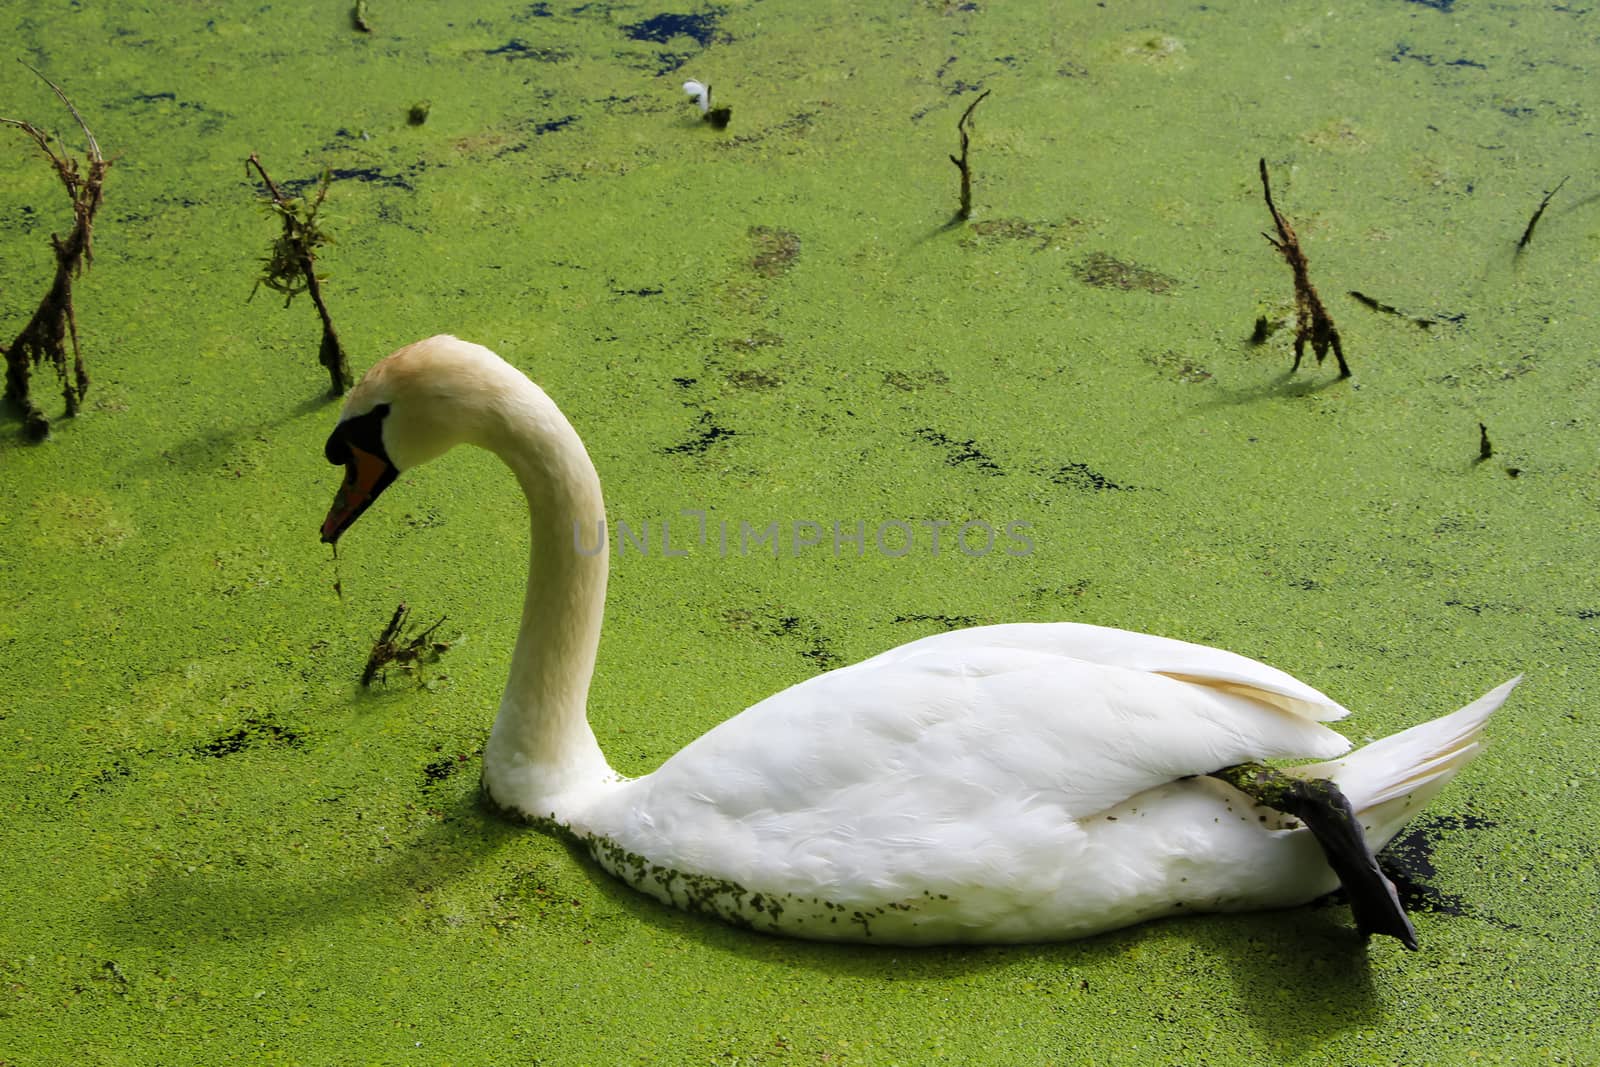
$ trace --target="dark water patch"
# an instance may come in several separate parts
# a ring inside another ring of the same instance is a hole
[[[331,168],[329,174],[330,182],[354,181],[401,189],[410,192],[416,190],[409,178],[402,174],[387,173],[376,167]],[[319,184],[321,179],[320,175],[316,177],[289,179],[280,183],[280,187],[291,196],[300,195]]]
[[[1487,70],[1486,64],[1464,58],[1441,61],[1431,54],[1414,52],[1409,44],[1398,42],[1390,56],[1391,62],[1399,62],[1403,60],[1411,60],[1420,62],[1430,67],[1439,65]]]
[[[1137,487],[1117,483],[1082,462],[1073,462],[1063,465],[1049,476],[1050,483],[1082,491],[1092,492],[1105,491],[1129,491]]]
[[[629,289],[613,287],[611,291],[615,294],[621,296],[647,297],[663,295],[664,289],[660,287],[642,287]]]
[[[751,390],[764,390],[776,388],[783,384],[783,379],[777,375],[753,369],[737,369],[726,373],[726,380],[736,388]]]
[[[721,613],[722,620],[735,630],[750,631],[800,643],[799,654],[824,670],[830,670],[843,664],[842,658],[829,647],[830,643],[817,624],[795,615],[784,613],[764,605],[751,608],[730,608]]]
[[[702,455],[717,441],[737,435],[736,431],[717,425],[714,416],[711,412],[703,412],[696,423],[694,436],[679,444],[661,449],[663,454]]]
[[[620,110],[626,113],[640,113],[654,109],[653,106],[642,106],[646,104],[654,105],[654,99],[641,94],[632,94],[624,96],[614,94],[596,101],[608,114],[614,113]]]
[[[536,124],[533,128],[535,135],[540,136],[563,129],[577,121],[578,115],[570,114],[557,119],[551,120]]]
[[[402,520],[410,530],[425,530],[438,528],[446,525],[448,520],[438,511],[430,507],[422,507],[416,512],[409,512],[404,514]]]
[[[676,377],[672,379],[673,384],[681,388],[687,389],[698,383],[698,379],[694,377]]]
[[[1433,860],[1436,843],[1445,834],[1493,828],[1496,822],[1470,815],[1459,816],[1419,817],[1377,854],[1379,866],[1394,885],[1399,898],[1407,913],[1424,912],[1454,917],[1468,917],[1506,929],[1518,929],[1516,925],[1483,912],[1458,895],[1445,892],[1434,883],[1440,874]],[[1314,901],[1314,906],[1341,906],[1348,903],[1348,896],[1342,888]]]
[[[1006,473],[979,448],[973,439],[958,441],[934,429],[925,427],[913,431],[914,436],[944,450],[946,454],[945,463],[950,467],[970,465],[987,475],[999,476]]]
[[[676,37],[688,37],[704,48],[715,42],[727,42],[732,38],[718,29],[718,22],[726,12],[726,8],[712,8],[700,14],[664,13],[621,27],[622,32],[632,40],[664,44]]]
[[[676,53],[663,51],[654,53],[654,68],[644,65],[646,69],[653,69],[653,73],[658,76],[666,75],[678,70],[695,57],[698,53]]]
[[[422,772],[421,788],[426,790],[443,782],[454,776],[478,754],[478,752],[442,756],[424,765]]]
[[[484,50],[483,54],[490,56],[499,56],[511,60],[528,60],[547,63],[553,63],[565,61],[571,58],[571,53],[560,49],[534,45],[520,38],[513,38],[505,43],[494,48]]]
[[[1514,381],[1537,370],[1538,358],[1535,353],[1526,353],[1517,357],[1515,363],[1474,363],[1463,368],[1461,373],[1452,372],[1430,378],[1430,382],[1451,387],[1460,387],[1464,385]]]
[[[1004,242],[1024,241],[1034,243],[1034,251],[1041,251],[1050,246],[1055,239],[1059,228],[1075,224],[1076,219],[1064,224],[1037,223],[1018,217],[1008,217],[971,222],[959,243],[965,248],[979,248]]]
[[[956,96],[974,92],[981,92],[984,87],[984,83],[980,81],[971,83],[958,79],[951,83],[947,90],[947,95]]]
[[[231,114],[196,100],[180,98],[176,92],[163,90],[144,92],[137,92],[109,103],[110,108],[117,110],[130,110],[141,114],[158,116],[167,123],[182,125],[202,135],[216,134],[223,129]]]
[[[512,16],[512,20],[519,22],[537,18],[548,18],[554,16],[549,4],[544,2],[539,2],[531,5],[519,14]]]
[[[140,206],[144,208],[155,206],[185,210],[190,210],[201,205],[203,201],[185,196],[158,195],[141,202]],[[161,211],[141,210],[121,211],[112,216],[118,222],[124,224],[133,224],[148,223],[163,216]],[[32,228],[30,219],[29,224],[22,227],[22,232],[29,232]]]
[[[886,371],[883,376],[884,383],[902,391],[909,392],[919,391],[924,388],[949,384],[950,378],[944,371],[937,369],[910,371],[892,370]]]
[[[1030,589],[1028,595],[1029,600],[1040,603],[1056,603],[1071,597],[1075,598],[1084,596],[1092,584],[1088,578],[1080,578],[1055,587],[1038,586]]]
[[[809,111],[793,114],[769,129],[771,133],[784,132],[807,131],[814,124],[820,113],[816,111]]]
[[[174,91],[155,91],[153,92],[138,92],[130,95],[125,102],[130,104],[151,105],[160,105],[171,104],[182,110],[214,114],[227,114],[223,112],[218,112],[199,101],[180,99]]]
[[[69,799],[78,800],[87,790],[99,793],[107,792],[133,775],[125,760],[116,759],[108,766],[102,768],[90,776],[84,784],[69,795]]]
[[[801,251],[801,243],[797,234],[783,229],[759,225],[750,227],[747,234],[752,243],[755,253],[750,262],[751,269],[762,277],[773,278],[785,273],[792,268]]]
[[[31,205],[22,205],[8,218],[0,218],[0,229],[14,229],[24,234],[33,232],[40,218],[38,211]]]
[[[913,613],[894,616],[892,622],[897,624],[908,623],[922,624],[933,623],[945,632],[972,627],[979,624],[975,616]]]
[[[1202,365],[1194,362],[1182,354],[1172,350],[1167,350],[1162,353],[1144,356],[1144,361],[1159,370],[1163,375],[1187,384],[1195,384],[1213,379],[1212,373]]]
[[[772,331],[763,329],[755,329],[740,337],[726,339],[723,343],[726,347],[740,351],[751,352],[762,348],[783,346],[784,340],[782,336]]]
[[[1107,253],[1097,251],[1079,261],[1072,269],[1079,280],[1093,287],[1129,291],[1138,290],[1159,294],[1169,292],[1177,283],[1176,279],[1134,263],[1123,261]]]
[[[1452,11],[1454,6],[1455,0],[1404,0],[1406,2],[1448,13]]]
[[[207,742],[194,746],[193,751],[196,755],[215,758],[229,756],[258,746],[300,748],[305,744],[304,734],[295,728],[278,723],[271,715],[253,715],[247,717],[238,728],[219,735]]]
[[[568,931],[567,936],[581,936],[585,944],[592,943],[601,930],[601,921],[584,906],[591,887],[583,882],[582,875],[555,862],[542,862],[532,868],[518,872],[506,885],[495,893],[482,919],[488,926],[505,934],[533,923],[551,929]]]
[[[1439,873],[1433,861],[1434,846],[1441,836],[1450,833],[1488,829],[1496,825],[1493,821],[1469,815],[1419,818],[1389,843],[1378,855],[1380,866],[1393,883],[1407,911],[1422,911],[1453,916],[1472,915],[1471,906],[1460,897],[1443,891],[1433,884]],[[1479,914],[1477,918],[1484,918],[1506,928],[1515,928],[1511,924]]]
[[[814,124],[820,113],[815,111],[797,113],[773,125],[754,133],[747,133],[732,137],[721,143],[729,146],[759,143],[770,135],[784,133],[806,134]]]
[[[819,670],[824,671],[831,670],[842,665],[843,661],[839,655],[826,647],[820,635],[811,646],[801,650],[800,655],[814,663]]]
[[[455,757],[444,757],[424,765],[423,771],[424,787],[444,781],[458,772],[462,762]]]

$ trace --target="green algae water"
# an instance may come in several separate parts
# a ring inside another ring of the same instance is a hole
[[[350,4],[33,4],[0,11],[0,114],[83,139],[33,66],[67,92],[113,163],[75,305],[90,385],[84,411],[32,446],[6,410],[0,443],[0,1063],[752,1064],[1585,1063],[1597,1060],[1596,844],[1600,370],[1591,311],[1600,301],[1594,10],[1575,4],[1372,0],[1352,5],[739,2],[675,8],[625,3],[369,3],[358,30]],[[672,911],[613,882],[556,838],[497,818],[477,801],[477,758],[498,699],[521,601],[526,526],[515,484],[485,455],[461,455],[406,475],[330,557],[315,533],[340,479],[320,453],[334,416],[309,301],[247,300],[276,231],[244,162],[255,151],[278,182],[305,192],[328,170],[324,295],[357,372],[402,343],[445,331],[491,346],[542,383],[585,437],[620,528],[590,717],[615,767],[642,774],[710,726],[785,685],[942,628],[1014,620],[1077,619],[1230,647],[1288,670],[1355,709],[1339,727],[1359,743],[1455,708],[1518,671],[1528,680],[1489,725],[1490,745],[1386,856],[1413,906],[1422,952],[1355,938],[1343,905],[1166,921],[1059,946],[911,950],[779,941]],[[0,129],[0,344],[11,343],[43,295],[71,208],[49,161],[16,129]],[[1260,192],[1261,158],[1350,359],[1350,380],[1312,356],[1291,376],[1295,292]],[[402,599],[451,643],[438,662],[359,685],[371,644]],[[957,221],[956,120],[987,89],[971,120],[972,213]],[[732,121],[715,130],[680,87],[706,81]],[[60,394],[45,367],[33,395],[54,419]],[[1564,178],[1523,248],[1529,218]]]

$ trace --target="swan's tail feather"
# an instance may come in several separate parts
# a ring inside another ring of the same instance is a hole
[[[1482,729],[1489,716],[1500,707],[1521,679],[1519,675],[1455,712],[1373,742],[1339,759],[1293,768],[1298,776],[1332,779],[1349,800],[1365,830],[1368,846],[1376,853],[1483,747]]]

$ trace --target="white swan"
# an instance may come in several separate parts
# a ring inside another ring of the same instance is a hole
[[[1286,757],[1332,759],[1291,773],[1336,781],[1355,807],[1372,848],[1379,848],[1478,751],[1480,728],[1517,679],[1456,712],[1351,752],[1345,739],[1320,723],[1347,715],[1345,708],[1283,672],[1232,653],[1153,636],[1072,623],[987,626],[935,635],[790,687],[721,724],[642,778],[624,779],[609,767],[586,720],[586,699],[600,636],[608,554],[580,552],[573,530],[595,531],[604,514],[599,479],[576,432],[544,391],[484,347],[443,335],[406,346],[375,365],[350,393],[326,454],[348,472],[321,532],[332,543],[396,476],[464,442],[491,449],[513,469],[530,503],[531,570],[509,677],[484,755],[482,783],[495,804],[571,832],[607,870],[661,900],[764,930],[805,937],[912,943],[1070,939],[1165,915],[1287,906],[1309,901],[1339,884],[1311,831],[1207,774],[1249,761]]]

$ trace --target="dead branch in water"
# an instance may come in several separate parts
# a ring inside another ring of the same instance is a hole
[[[1266,163],[1263,157],[1258,164],[1266,202],[1279,235],[1276,239],[1266,233],[1262,234],[1283,256],[1290,266],[1294,277],[1297,322],[1294,344],[1295,360],[1290,372],[1297,370],[1301,362],[1305,345],[1309,340],[1319,365],[1331,347],[1337,361],[1341,378],[1351,377],[1351,372],[1343,355],[1339,334],[1309,277],[1307,261],[1291,224],[1278,210],[1273,202]]]
[[[330,395],[340,396],[354,383],[347,359],[323,297],[315,266],[316,248],[332,240],[318,227],[317,214],[327,195],[330,178],[325,170],[316,197],[308,201],[300,197],[287,197],[266,172],[257,154],[253,152],[247,160],[247,168],[253,166],[268,191],[261,201],[282,222],[282,231],[263,260],[264,268],[256,283],[285,294],[285,308],[299,292],[308,292],[322,320],[323,334],[318,360],[330,374]]]
[[[991,90],[986,90],[972,101],[958,121],[958,130],[960,137],[960,157],[950,155],[950,160],[960,171],[960,200],[956,219],[965,221],[971,214],[971,174],[969,162],[969,154],[970,140],[967,125],[973,112],[979,103],[990,94]]]
[[[104,180],[110,165],[80,113],[59,86],[34,69],[58,97],[82,129],[88,146],[82,167],[56,137],[55,142],[39,128],[24,120],[0,117],[0,124],[16,127],[32,138],[54,167],[72,203],[74,223],[66,238],[50,234],[56,263],[53,281],[34,313],[12,344],[3,350],[6,366],[5,396],[21,410],[26,435],[37,441],[49,434],[49,421],[30,397],[30,371],[47,361],[56,369],[65,402],[65,415],[76,416],[90,384],[79,343],[72,289],[74,280],[92,265],[93,218],[102,201]],[[68,339],[72,345],[70,362],[67,350]]]

